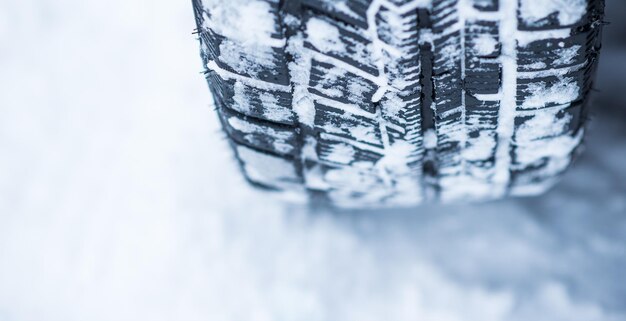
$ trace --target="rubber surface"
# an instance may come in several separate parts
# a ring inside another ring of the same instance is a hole
[[[342,207],[408,206],[427,201],[490,200],[509,195],[535,195],[547,190],[570,165],[582,142],[588,102],[599,51],[604,4],[603,0],[575,0],[565,9],[555,0],[382,0],[283,0],[193,0],[205,72],[220,117],[247,179],[256,186],[330,203]]]

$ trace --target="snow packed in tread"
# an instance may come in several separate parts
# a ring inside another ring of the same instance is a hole
[[[450,201],[495,199],[508,195],[533,195],[546,191],[569,166],[582,141],[588,101],[600,45],[599,37],[604,5],[602,0],[574,0],[568,10],[561,10],[556,0],[233,0],[225,4],[219,0],[194,0],[194,6],[207,78],[226,132],[235,146],[236,154],[249,181],[274,189],[319,196],[340,207],[409,206],[428,200]],[[274,175],[266,172],[279,165],[285,167]]]

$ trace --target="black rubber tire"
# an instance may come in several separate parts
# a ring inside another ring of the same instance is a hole
[[[409,206],[426,201],[488,200],[510,195],[535,195],[546,191],[569,166],[580,147],[588,112],[587,103],[599,55],[604,0],[572,0],[566,7],[553,0],[193,0],[205,73],[222,123],[247,179],[256,186],[326,201],[340,207]]]

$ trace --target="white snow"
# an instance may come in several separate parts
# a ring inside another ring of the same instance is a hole
[[[348,85],[348,91],[353,95],[359,97],[363,97],[364,93],[368,91],[369,87],[366,83],[356,82],[350,82]]]
[[[381,154],[383,153],[383,149],[379,147],[373,146],[373,145],[360,142],[333,134],[329,133],[321,133],[320,136],[322,139],[326,139],[331,140],[342,142],[351,145],[353,145],[358,148],[365,150],[371,151],[375,153]]]
[[[345,112],[348,117],[355,115],[361,116],[366,118],[375,119],[376,115],[360,108],[358,105],[350,103],[343,103],[336,100],[325,98],[326,97],[314,96],[314,100],[325,105],[338,109]]]
[[[571,28],[562,28],[560,29],[536,30],[528,31],[517,30],[516,38],[518,45],[524,47],[535,41],[547,39],[553,39],[566,38],[571,35]]]
[[[329,213],[285,204],[246,186],[220,129],[201,70],[189,1],[90,0],[0,0],[0,152],[0,321],[250,320],[441,321],[620,321],[626,319],[624,280],[626,229],[626,187],[624,118],[604,115],[607,106],[600,104],[585,156],[556,189],[542,197],[475,205],[427,206],[409,210]],[[625,72],[624,51],[612,57],[604,54],[601,78],[611,73],[615,105],[624,106],[620,78]],[[285,176],[293,174],[284,163]]]
[[[271,3],[277,2],[272,0],[230,0],[226,1],[216,0],[202,0],[203,7],[210,15],[206,16],[205,27],[210,28],[218,34],[238,42],[243,46],[253,49],[262,48],[266,46],[281,47],[285,45],[284,39],[276,39],[271,36],[277,32],[275,17],[271,13]],[[251,26],[242,30],[241,25]]]
[[[385,147],[385,155],[375,164],[379,169],[381,171],[387,173],[392,173],[396,175],[408,174],[411,170],[408,168],[406,160],[410,157],[414,149],[414,148],[409,142],[400,140]]]
[[[277,26],[277,17],[275,11],[276,1],[252,0],[234,0],[230,1],[210,0],[201,1],[204,11],[204,22],[202,28],[225,37],[219,45],[219,55],[218,60],[228,65],[238,73],[250,75],[257,80],[261,71],[274,70],[276,62],[274,55],[274,48],[284,48],[286,44],[285,40],[280,37],[282,31]],[[249,26],[244,28],[241,26]]]
[[[255,115],[252,111],[251,105],[253,102],[253,96],[249,93],[254,90],[258,92],[258,97],[261,103],[263,116],[270,120],[282,122],[290,120],[292,117],[292,110],[287,107],[280,105],[276,94],[266,91],[261,91],[251,87],[246,88],[247,86],[240,81],[235,81],[234,87],[234,91],[232,108],[246,115]]]
[[[348,128],[352,137],[359,141],[370,142],[376,142],[379,140],[376,136],[376,134],[374,128],[366,126],[358,125],[354,126],[350,126],[352,127]]]
[[[502,195],[506,192],[505,188],[510,181],[510,165],[512,161],[510,153],[512,137],[514,133],[514,122],[517,105],[516,99],[517,95],[517,72],[518,68],[517,59],[517,47],[520,36],[517,17],[518,10],[517,1],[505,1],[499,6],[502,13],[499,32],[499,38],[502,43],[500,61],[502,68],[501,76],[502,80],[501,90],[503,99],[500,102],[500,107],[498,117],[498,126],[496,130],[498,140],[496,150],[495,170],[494,181],[500,185],[499,190],[495,193]]]
[[[356,13],[351,9],[347,3],[350,0],[325,0],[323,1],[322,1],[325,7],[329,10],[338,12],[346,15],[347,16],[354,18],[358,18],[359,17],[357,13]]]
[[[346,144],[340,144],[342,143],[333,145],[332,149],[330,153],[327,157],[328,160],[334,162],[341,164],[349,164],[353,159],[355,154],[355,150],[353,146]]]
[[[424,132],[424,134],[423,143],[425,148],[428,149],[432,149],[436,148],[437,144],[437,137],[436,133],[434,129],[430,129]]]
[[[218,58],[219,60],[228,65],[238,72],[256,76],[263,70],[270,70],[274,65],[274,60],[272,47],[264,46],[255,46],[253,49],[248,46],[244,46],[240,43],[228,40],[223,40],[219,47],[220,54]]]
[[[472,141],[472,144],[468,144],[462,152],[462,156],[467,160],[474,161],[484,160],[489,158],[496,147],[497,142],[495,138],[486,131],[480,131],[479,136]]]
[[[309,94],[308,87],[310,77],[311,61],[308,51],[304,51],[304,44],[303,35],[301,34],[291,37],[287,46],[287,51],[293,55],[295,61],[289,63],[288,67],[290,72],[291,80],[293,84],[293,93],[292,97],[293,111],[297,114],[299,123],[309,127],[313,127],[316,113],[314,103]]]
[[[581,130],[574,135],[566,130],[572,116],[567,114],[560,118],[556,116],[562,108],[567,108],[569,104],[567,105],[549,108],[533,114],[534,116],[523,124],[516,130],[515,139],[515,144],[518,149],[517,158],[518,162],[525,164],[532,164],[543,161],[547,161],[548,165],[542,170],[547,174],[554,173],[558,173],[566,169],[569,164],[570,155],[582,139],[585,130]],[[533,191],[538,192],[546,189],[549,185],[538,184],[537,188],[531,188],[533,184],[529,183],[527,188],[521,191],[513,191],[514,194],[518,194],[529,193]]]
[[[304,50],[308,52],[307,55],[309,55],[318,61],[332,64],[352,73],[370,81],[379,86],[385,85],[385,83],[378,77],[366,72],[343,61],[329,56],[323,55],[313,51]]]
[[[264,107],[263,114],[267,119],[274,120],[282,120],[282,121],[290,119],[292,116],[292,110],[279,104],[279,100],[276,95],[269,92],[261,92],[259,97]]]
[[[547,67],[546,63],[539,61],[538,61],[528,65],[523,66],[532,69],[543,69]]]
[[[525,129],[519,134],[516,141],[523,142],[518,148],[519,162],[526,164],[531,164],[545,160],[548,160],[548,166],[544,170],[546,174],[558,173],[566,169],[569,164],[569,157],[577,145],[579,145],[584,134],[584,130],[580,130],[575,136],[566,135],[562,135],[549,139],[538,140],[527,137],[527,135],[532,135],[536,134],[537,130],[533,128]]]
[[[343,95],[343,91],[335,86],[338,81],[340,77],[345,77],[345,72],[336,67],[331,67],[330,69],[326,70],[316,85],[311,87],[317,90],[328,96],[335,98],[342,97]]]
[[[516,142],[527,142],[553,136],[558,135],[564,132],[565,127],[571,119],[572,116],[568,114],[558,119],[557,115],[565,106],[565,108],[569,107],[569,104],[558,108],[552,108],[545,110],[543,110],[539,113],[534,113],[532,118],[520,126],[516,131]]]
[[[272,186],[276,187],[293,188],[298,187],[294,184],[289,184],[289,182],[298,182],[298,177],[294,165],[284,159],[253,150],[249,148],[241,146],[237,146],[237,153],[243,163],[244,169],[251,179]],[[279,186],[275,186],[278,181]]]
[[[562,65],[571,64],[578,54],[581,48],[580,44],[568,48],[557,50],[559,57],[556,61],[555,59],[555,64],[560,65]]]
[[[481,55],[487,55],[492,53],[497,49],[498,41],[494,37],[488,34],[480,34],[475,40],[475,46],[476,54],[480,56]]]
[[[340,40],[340,34],[338,28],[332,25],[328,22],[319,18],[312,18],[307,21],[306,27],[307,33],[307,40],[316,48],[323,52],[340,52],[346,50],[346,48]]]
[[[526,109],[531,108],[540,108],[553,103],[560,104],[564,104],[572,102],[578,97],[580,88],[573,78],[562,78],[557,83],[549,84],[542,82],[531,83],[524,91],[530,95],[529,97],[525,98],[521,106],[521,107]]]
[[[562,67],[554,69],[549,69],[536,71],[532,71],[518,72],[518,78],[523,79],[535,79],[545,77],[556,76],[562,79],[566,75],[575,71],[585,68],[589,62],[588,59],[582,63],[565,67]],[[536,67],[535,65],[531,67]]]
[[[252,144],[256,141],[255,135],[261,135],[273,138],[272,144],[275,149],[280,152],[285,153],[291,152],[294,148],[292,145],[285,142],[293,136],[292,132],[280,131],[274,130],[274,129],[248,122],[237,117],[230,117],[227,122],[235,129],[245,134],[244,139]]]
[[[546,24],[545,19],[552,14],[556,14],[560,25],[564,26],[573,24],[579,21],[586,12],[587,4],[587,0],[520,0],[520,14],[522,19],[528,24],[532,26],[541,26]]]
[[[372,48],[371,53],[372,59],[376,66],[378,73],[378,78],[376,83],[378,87],[372,98],[372,102],[376,103],[380,101],[389,89],[389,79],[386,73],[384,54],[384,44],[380,38],[379,38],[377,21],[376,16],[381,9],[383,2],[382,0],[372,0],[366,12],[366,18],[368,26],[367,31]]]
[[[225,79],[232,79],[262,90],[288,91],[290,91],[290,86],[271,83],[243,76],[233,73],[218,66],[216,62],[211,60],[207,63],[206,67],[210,70],[214,71],[221,77]]]
[[[233,102],[232,108],[245,114],[249,114],[251,110],[251,105],[249,97],[245,91],[245,87],[243,83],[239,81],[235,81],[234,88]]]

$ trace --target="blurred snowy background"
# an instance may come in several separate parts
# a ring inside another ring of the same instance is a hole
[[[626,21],[626,0],[609,0],[605,44],[600,73],[587,151],[556,189],[542,197],[468,206],[428,206],[406,211],[329,213],[284,205],[249,188],[238,173],[210,105],[209,94],[202,76],[190,1],[88,0],[0,0],[0,321],[53,320],[246,320],[376,321],[385,320],[511,320],[626,320]]]

